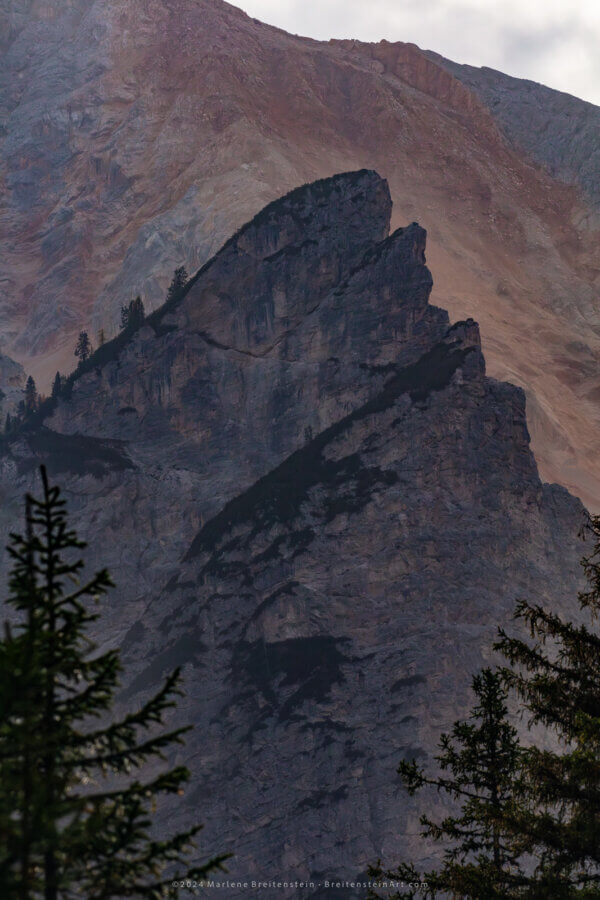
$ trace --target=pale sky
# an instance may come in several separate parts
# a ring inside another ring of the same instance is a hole
[[[534,80],[600,105],[600,0],[453,0],[237,0],[232,1],[250,15],[292,33],[328,41],[329,37],[414,42],[423,49],[433,50],[454,61],[477,66],[485,65],[515,76]]]

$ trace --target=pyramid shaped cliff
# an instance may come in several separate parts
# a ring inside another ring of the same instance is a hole
[[[416,222],[390,234],[391,201],[387,182],[373,171],[363,169],[309,184],[272,203],[235,235],[195,276],[182,296],[153,314],[132,338],[105,347],[43,422],[15,436],[0,457],[1,522],[13,525],[23,491],[35,485],[35,468],[42,460],[65,490],[75,521],[90,544],[89,564],[107,566],[119,583],[101,619],[101,642],[123,647],[128,701],[145,695],[173,665],[183,665],[188,695],[178,715],[196,725],[184,752],[194,773],[190,791],[162,816],[186,824],[201,815],[207,849],[232,849],[231,878],[313,880],[316,886],[290,896],[319,896],[318,884],[333,877],[352,879],[377,858],[419,853],[414,804],[397,791],[395,767],[402,757],[432,758],[439,733],[469,707],[469,674],[490,657],[496,626],[509,620],[516,597],[528,595],[566,611],[580,584],[578,530],[585,512],[561,486],[542,484],[529,445],[523,390],[487,377],[476,322],[450,324],[446,313],[428,303],[433,281],[425,262],[426,233]]]

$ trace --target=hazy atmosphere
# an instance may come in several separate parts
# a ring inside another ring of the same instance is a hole
[[[418,4],[404,0],[375,0],[367,4],[358,0],[322,0],[318,3],[308,3],[297,0],[247,0],[242,5],[247,13],[290,32],[321,39],[351,37],[370,42],[382,40],[412,42],[424,49],[434,50],[451,59],[476,66],[487,66],[517,77],[530,79],[569,93],[595,104],[600,104],[600,3],[588,0],[576,4],[558,0],[530,0],[526,4],[515,0],[434,0]]]

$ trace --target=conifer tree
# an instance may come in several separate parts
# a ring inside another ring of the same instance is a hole
[[[24,391],[24,409],[26,416],[36,410],[38,403],[38,395],[35,382],[31,374],[27,379]]]
[[[5,434],[9,434],[11,432],[12,428],[12,419],[9,412],[6,414],[5,425]]]
[[[133,300],[132,300],[129,306],[128,323],[128,327],[135,331],[143,325],[145,318],[145,311],[143,301],[139,295]]]
[[[166,298],[167,302],[172,300],[179,295],[189,280],[187,271],[185,266],[182,266],[175,269],[171,283],[168,289]]]
[[[129,322],[129,305],[121,306],[120,315],[120,330],[126,330],[128,326]]]
[[[62,379],[60,374],[57,370],[53,383],[51,395],[54,400],[60,395],[62,387]]]
[[[180,794],[189,774],[185,767],[168,768],[144,780],[140,770],[150,761],[160,761],[168,749],[183,742],[187,727],[155,732],[181,692],[179,669],[167,678],[158,693],[133,712],[117,720],[109,716],[119,680],[120,666],[118,650],[98,653],[86,633],[99,616],[92,606],[112,585],[106,569],[81,584],[82,561],[75,556],[86,546],[68,526],[65,504],[57,487],[50,487],[42,467],[43,499],[26,498],[26,534],[12,534],[8,550],[13,561],[7,602],[15,615],[0,644],[0,898],[63,900],[77,897],[92,900],[128,897],[153,898],[180,896],[172,878],[200,878],[223,862],[224,856],[192,868],[185,860],[199,826],[169,837],[151,835],[152,807],[158,795]]]
[[[524,783],[527,789],[525,797],[503,812],[502,822],[521,840],[526,840],[537,864],[530,878],[530,896],[567,897],[600,897],[600,632],[598,626],[600,607],[600,516],[591,516],[583,533],[593,540],[592,552],[581,560],[589,586],[578,595],[583,617],[588,622],[575,623],[540,604],[519,601],[515,615],[529,630],[529,640],[501,631],[497,647],[509,662],[503,671],[504,679],[516,692],[528,712],[530,721],[544,728],[553,741],[554,749],[529,748],[524,758]]]
[[[143,301],[139,295],[126,306],[121,306],[121,322],[120,324],[121,330],[129,330],[134,331],[141,327],[145,319],[145,311]]]
[[[442,774],[431,778],[413,761],[401,761],[398,770],[405,787],[411,796],[428,784],[460,804],[460,812],[436,822],[425,816],[421,816],[422,836],[444,845],[443,864],[436,870],[420,874],[411,863],[402,863],[394,870],[384,870],[380,864],[370,869],[370,875],[377,880],[389,880],[426,887],[400,889],[391,895],[372,891],[370,897],[412,898],[417,897],[456,897],[489,900],[518,896],[524,880],[521,864],[523,846],[499,822],[500,814],[522,790],[518,764],[522,752],[515,727],[508,720],[507,693],[497,672],[485,669],[474,677],[472,684],[476,702],[467,721],[455,722],[451,734],[443,734],[440,741],[440,754],[436,759]]]
[[[87,331],[81,331],[74,351],[74,355],[79,358],[80,362],[83,363],[89,358],[92,352],[92,348]]]

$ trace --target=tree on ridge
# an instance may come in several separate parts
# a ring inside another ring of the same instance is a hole
[[[61,392],[63,384],[63,381],[59,371],[57,371],[54,379],[52,387],[51,396],[54,399],[58,398]]]
[[[30,374],[27,379],[24,391],[24,409],[26,416],[36,410],[38,405],[38,394],[35,381]]]
[[[81,331],[74,351],[74,355],[79,358],[80,362],[83,363],[89,358],[92,352],[92,348],[87,331]]]
[[[141,327],[145,319],[145,311],[143,301],[139,295],[126,306],[121,306],[121,320],[120,324],[121,330],[125,330],[134,331]]]
[[[185,266],[181,266],[175,269],[171,283],[168,289],[166,299],[167,303],[177,297],[186,285],[189,279],[186,267]]]

